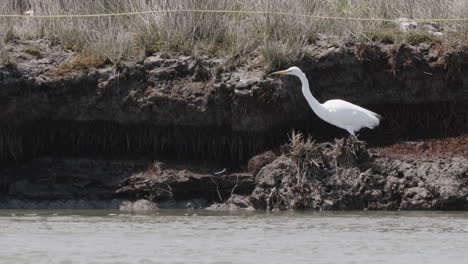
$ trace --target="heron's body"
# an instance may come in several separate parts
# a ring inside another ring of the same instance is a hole
[[[377,114],[361,107],[345,101],[337,99],[333,100],[329,100],[322,105],[327,109],[328,115],[324,116],[325,117],[320,116],[323,120],[331,124],[346,130],[353,135],[362,128],[365,127],[372,129],[379,125],[379,119]]]
[[[365,127],[372,129],[379,125],[380,121],[380,116],[374,112],[340,99],[330,100],[322,104],[317,101],[310,92],[309,83],[304,73],[298,67],[293,67],[287,70],[273,73],[276,74],[285,74],[297,76],[301,81],[303,94],[312,109],[320,118],[329,123],[343,129],[347,130],[350,134],[354,136],[356,132]]]

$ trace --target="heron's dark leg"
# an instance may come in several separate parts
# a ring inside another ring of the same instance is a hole
[[[359,134],[355,135],[356,134],[351,134],[349,137],[350,142],[354,144],[357,143],[363,143],[363,141],[359,140],[358,135],[359,137]]]

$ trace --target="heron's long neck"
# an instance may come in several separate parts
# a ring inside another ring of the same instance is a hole
[[[307,101],[312,109],[317,115],[321,115],[322,112],[323,114],[324,108],[315,98],[312,94],[309,88],[309,84],[308,80],[305,75],[306,74],[297,75],[301,81],[302,85],[302,92]]]

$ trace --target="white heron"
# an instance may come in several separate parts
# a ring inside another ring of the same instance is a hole
[[[302,92],[310,106],[317,116],[323,120],[333,125],[346,130],[353,136],[361,129],[365,127],[372,129],[378,126],[380,122],[381,116],[378,114],[366,109],[343,100],[337,99],[327,101],[321,105],[313,96],[309,88],[309,83],[305,74],[297,67],[292,67],[286,70],[274,72],[270,74],[279,74],[292,75],[297,77],[301,80],[302,86]]]

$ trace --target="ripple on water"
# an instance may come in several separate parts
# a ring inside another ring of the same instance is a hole
[[[14,211],[0,211],[0,257],[9,263],[26,263],[32,259],[37,263],[90,263],[143,263],[147,262],[182,263],[208,263],[212,262],[241,263],[292,263],[296,262],[333,263],[462,263],[468,256],[468,252],[465,248],[468,243],[468,213],[355,213],[280,213],[276,214],[162,210],[145,214],[122,213],[118,211]]]

